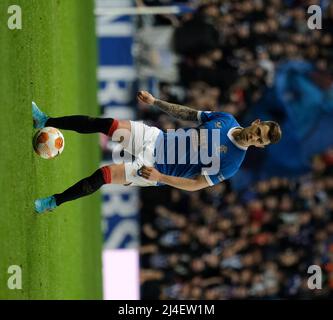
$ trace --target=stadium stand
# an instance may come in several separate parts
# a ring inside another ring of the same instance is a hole
[[[265,120],[269,118],[282,123],[283,138],[280,144],[258,151],[249,152],[241,172],[232,180],[201,192],[188,193],[166,187],[141,191],[142,198],[141,221],[142,225],[141,244],[141,294],[144,299],[159,297],[163,299],[239,299],[332,298],[333,278],[333,126],[332,46],[333,16],[333,4],[328,1],[314,1],[323,8],[323,30],[310,30],[307,26],[307,8],[309,1],[284,0],[254,1],[202,1],[196,13],[180,16],[157,16],[152,25],[173,31],[171,60],[178,69],[178,76],[157,76],[159,98],[207,110],[230,112],[245,125],[257,117]],[[157,111],[142,106],[139,117],[164,129],[191,125],[171,118]],[[323,289],[311,291],[307,286],[307,267],[313,264],[321,265],[323,272]],[[145,1],[146,5],[171,3],[176,1]]]

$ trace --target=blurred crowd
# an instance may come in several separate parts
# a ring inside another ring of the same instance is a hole
[[[333,148],[324,153],[313,158],[311,173],[293,180],[276,177],[259,182],[242,192],[235,192],[228,181],[198,192],[189,193],[167,187],[142,189],[141,282],[142,299],[222,299],[333,298]],[[224,111],[234,114],[240,122],[246,113],[262,96],[266,89],[273,85],[275,73],[280,63],[287,60],[308,61],[314,65],[316,72],[309,74],[315,84],[324,90],[332,86],[333,63],[333,2],[322,0],[244,0],[198,1],[187,1],[191,5],[199,5],[196,12],[178,16],[157,16],[154,25],[172,27],[172,47],[178,58],[178,81],[163,80],[159,82],[159,98],[165,100],[213,111]],[[154,109],[141,106],[140,118],[165,129],[186,125]],[[323,9],[322,30],[309,30],[307,7],[319,3]],[[308,285],[308,267],[314,264],[322,268],[322,290],[309,290]],[[186,1],[147,0],[139,2],[149,5],[184,3]]]
[[[312,173],[292,181],[276,177],[266,181],[261,181],[246,191],[239,193],[232,190],[227,182],[194,193],[190,193],[166,187],[142,189],[141,286],[143,299],[288,299],[333,298],[333,148],[323,154],[314,157]],[[311,264],[321,266],[322,274],[321,290],[309,290],[308,280],[312,273],[307,273]]]
[[[259,100],[266,88],[272,85],[276,69],[281,62],[288,60],[305,60],[313,63],[317,71],[309,75],[317,85],[325,89],[332,85],[333,63],[333,5],[332,1],[317,0],[221,0],[222,1],[187,1],[187,3],[199,6],[195,12],[179,16],[159,16],[155,22],[156,26],[170,25],[174,30],[172,46],[178,58],[178,72],[179,78],[177,82],[163,81],[160,86],[160,98],[189,105],[203,109],[216,111],[220,110],[229,112],[241,119],[248,108]],[[310,16],[307,12],[308,7],[319,3],[323,9],[322,14],[322,30],[310,30],[307,23]],[[170,4],[186,1],[156,0],[145,0],[147,5]],[[143,116],[148,115],[143,111]]]

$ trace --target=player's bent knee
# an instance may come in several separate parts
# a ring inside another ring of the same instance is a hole
[[[118,128],[116,129],[124,129],[129,131],[130,133],[131,129],[131,124],[129,120],[118,120]]]
[[[103,167],[103,171],[105,172],[105,181],[107,181],[106,183],[120,184],[124,184],[126,183],[125,172],[125,168],[124,164],[114,164],[109,166]]]

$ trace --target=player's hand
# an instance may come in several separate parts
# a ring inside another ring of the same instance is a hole
[[[155,181],[159,181],[161,177],[161,173],[159,171],[152,167],[148,167],[144,166],[140,169],[141,173],[141,176],[146,179],[148,180]]]
[[[142,102],[147,104],[152,105],[154,104],[155,100],[154,96],[149,93],[150,92],[144,91],[139,91],[137,95],[138,100]]]

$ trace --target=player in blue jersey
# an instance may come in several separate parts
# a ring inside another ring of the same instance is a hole
[[[109,136],[113,140],[122,144],[124,149],[132,157],[127,159],[122,156],[114,157],[115,163],[96,170],[92,175],[81,180],[63,192],[34,201],[37,214],[52,210],[63,203],[91,194],[99,189],[102,185],[110,183],[137,186],[148,186],[167,185],[187,191],[196,191],[218,183],[233,176],[239,168],[245,156],[247,148],[251,146],[262,148],[272,143],[277,143],[281,137],[281,128],[276,122],[255,120],[250,126],[245,128],[241,127],[232,115],[222,112],[211,112],[199,111],[185,106],[169,103],[155,98],[149,93],[141,90],[138,94],[138,100],[147,104],[156,106],[168,114],[181,120],[194,121],[199,122],[197,127],[164,132],[155,127],[148,126],[140,122],[107,118],[94,118],[80,115],[53,118],[40,111],[36,104],[32,104],[34,125],[36,129],[47,126],[84,133],[95,133],[99,132]]]

